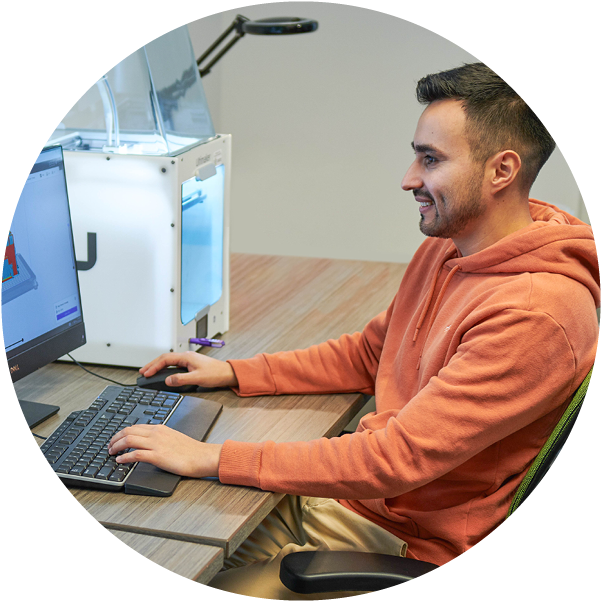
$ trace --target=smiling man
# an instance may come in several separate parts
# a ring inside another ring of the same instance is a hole
[[[473,64],[423,78],[417,85],[417,99],[426,105],[412,143],[416,155],[403,180],[402,189],[413,192],[422,231],[428,238],[417,251],[388,310],[373,319],[364,330],[302,350],[223,362],[197,354],[164,354],[140,370],[146,377],[169,365],[187,366],[189,373],[171,377],[171,383],[232,387],[240,396],[359,391],[375,395],[376,411],[363,417],[355,433],[338,438],[276,444],[227,441],[222,445],[201,444],[165,427],[134,426],[116,435],[109,446],[111,454],[133,449],[119,457],[119,462],[145,461],[190,477],[218,476],[221,481],[290,494],[238,550],[211,585],[240,593],[270,598],[295,598],[278,581],[279,558],[290,551],[323,548],[405,554],[441,565],[473,546],[503,521],[515,490],[594,362],[598,331],[596,312],[600,299],[599,273],[591,227],[554,207],[528,197],[533,181],[555,147],[552,138],[522,99],[484,64]]]
[[[458,237],[460,232],[476,226],[475,221],[485,213],[485,205],[482,200],[484,169],[472,161],[468,142],[463,133],[466,119],[460,101],[448,102],[437,101],[426,110],[420,119],[416,135],[417,140],[424,139],[434,141],[429,143],[415,142],[411,143],[416,155],[416,160],[405,176],[402,186],[403,190],[412,190],[416,199],[420,204],[421,217],[419,226],[422,233],[428,236],[447,238]],[[435,191],[443,185],[443,190],[438,190],[436,198]],[[437,146],[432,145],[436,141]],[[432,187],[433,193],[429,192]]]

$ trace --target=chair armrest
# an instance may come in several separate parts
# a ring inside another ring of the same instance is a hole
[[[285,556],[281,562],[280,575],[281,582],[292,591],[303,594],[344,591],[375,591],[396,585],[423,575],[435,569],[437,565],[415,559],[365,552],[320,551],[316,552],[297,552]]]

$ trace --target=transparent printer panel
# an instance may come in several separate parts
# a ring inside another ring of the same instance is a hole
[[[206,140],[215,136],[215,132],[187,28],[182,27],[168,33],[145,46],[146,53],[162,121],[165,136],[170,153],[173,153],[183,146]]]
[[[183,183],[182,188],[181,251],[181,323],[186,324],[195,318],[198,313],[219,300],[222,294],[223,278],[224,179],[225,175],[224,164],[216,167],[216,173],[203,181],[193,178]]]
[[[152,86],[145,52],[142,47],[122,61],[88,90],[65,117],[49,142],[61,144],[65,150],[112,152],[128,154],[157,155],[164,155],[168,153],[168,147],[156,120],[152,97]]]
[[[183,26],[165,34],[128,56],[92,86],[68,113],[53,134],[49,143],[62,145],[65,150],[107,152],[142,155],[173,155],[214,137],[215,133],[190,40],[187,27]]]

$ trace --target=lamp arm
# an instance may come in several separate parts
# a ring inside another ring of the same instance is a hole
[[[238,14],[230,25],[216,40],[196,61],[201,77],[208,74],[217,61],[246,33],[242,31],[242,24],[250,19]],[[225,39],[235,30],[237,32],[235,37],[212,59],[206,67],[202,68],[201,63],[206,60]]]

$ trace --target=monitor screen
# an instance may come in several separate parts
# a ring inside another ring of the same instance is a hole
[[[85,343],[85,335],[62,151],[61,147],[50,147],[42,151],[30,172],[18,202],[8,235],[2,274],[2,321],[4,342],[11,375],[14,382],[79,347]]]

